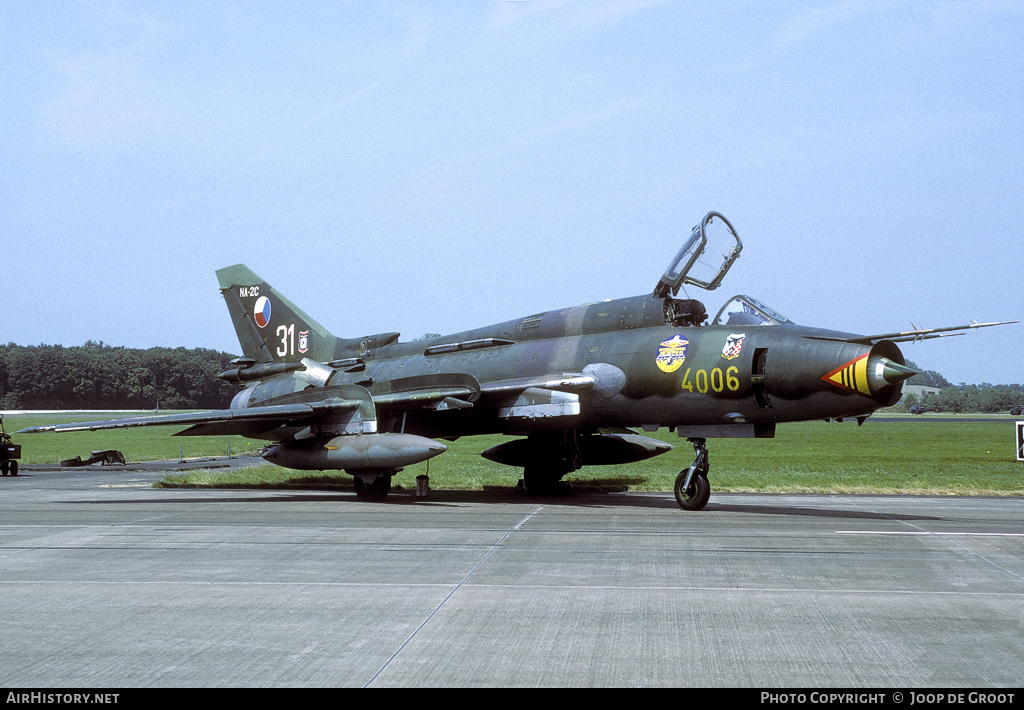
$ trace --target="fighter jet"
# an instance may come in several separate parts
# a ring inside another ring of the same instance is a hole
[[[685,511],[705,508],[710,496],[707,438],[773,436],[778,423],[823,419],[863,419],[900,399],[903,381],[915,374],[895,343],[932,338],[999,323],[985,323],[864,336],[798,325],[749,295],[735,295],[711,319],[700,300],[676,297],[683,286],[715,290],[743,249],[739,236],[724,215],[710,211],[692,231],[651,293],[533,314],[478,329],[412,342],[400,342],[396,331],[353,338],[336,337],[243,264],[215,272],[244,355],[218,377],[243,386],[226,410],[34,427],[21,432],[94,430],[151,425],[190,425],[176,435],[238,435],[270,441],[261,454],[267,462],[299,470],[343,470],[353,476],[358,497],[377,502],[388,496],[393,476],[404,467],[427,460],[448,450],[442,441],[480,434],[501,434],[515,437],[482,453],[491,461],[522,468],[525,493],[545,496],[558,492],[564,475],[586,466],[631,463],[666,453],[672,446],[638,432],[668,428],[693,444],[696,460],[679,472],[674,485],[677,502]]]

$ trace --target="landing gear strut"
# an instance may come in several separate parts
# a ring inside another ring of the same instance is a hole
[[[709,500],[711,488],[707,477],[709,469],[708,452],[705,438],[692,438],[688,440],[692,443],[696,453],[696,460],[686,469],[681,470],[676,478],[674,488],[675,497],[680,507],[685,510],[696,511],[703,509]]]
[[[528,439],[534,448],[534,460],[526,465],[520,487],[527,495],[540,496],[564,495],[572,492],[571,484],[561,480],[564,475],[582,468],[582,459],[575,429],[550,432],[534,432],[529,435]]]

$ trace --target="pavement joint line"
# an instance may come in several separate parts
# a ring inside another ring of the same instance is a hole
[[[106,523],[98,525],[80,525],[74,524],[54,526],[50,525],[44,525],[38,527],[63,528],[70,530],[91,529],[95,528],[104,529],[130,528],[140,523],[146,523],[168,516],[166,515],[152,516],[137,521],[116,523]],[[24,552],[48,549],[77,549],[77,546],[70,545],[66,546],[54,546],[38,544],[21,547],[9,546],[2,547],[3,550],[17,554]],[[34,527],[30,525],[16,525],[2,525],[1,528],[26,527]],[[0,558],[5,559],[10,555],[4,554]]]
[[[541,589],[586,590],[649,591],[763,593],[833,595],[875,595],[879,594],[900,595],[973,597],[1024,597],[1024,592],[1003,591],[995,592],[888,589],[753,587],[672,586],[662,585],[640,586],[636,585],[528,584],[471,584],[461,583],[458,588],[489,589]],[[226,587],[241,586],[250,587],[273,586],[399,588],[450,588],[450,583],[436,583],[283,582],[201,581],[173,580],[139,582],[127,580],[0,580],[0,587],[26,585],[72,584],[86,586],[175,586]]]
[[[1024,537],[1024,533],[973,532],[909,531],[882,531],[860,530],[837,530],[836,534],[886,535],[930,536],[934,535],[942,537],[964,536],[985,537]]]
[[[935,537],[958,549],[962,552],[983,562],[1005,573],[1018,581],[1024,581],[1024,576],[1000,565],[981,554],[967,548],[953,540],[946,533],[930,531],[907,520],[900,520],[892,516],[872,509],[867,506],[855,504],[857,508],[874,513],[899,524],[911,528],[918,534]],[[908,531],[893,531],[897,532],[910,532]]]
[[[466,584],[469,579],[486,561],[490,556],[509,536],[541,511],[545,507],[541,505],[535,509],[506,531],[498,541],[488,549],[484,555],[456,586],[452,588],[449,592],[420,624],[379,669],[362,687],[368,687],[383,673],[390,664],[430,621],[455,593]]]

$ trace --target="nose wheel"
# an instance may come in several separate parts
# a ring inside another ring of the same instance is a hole
[[[708,452],[705,438],[688,439],[693,444],[696,454],[694,462],[686,469],[681,470],[675,480],[674,491],[677,502],[682,509],[692,511],[698,511],[704,508],[709,500],[711,489],[707,476],[709,471]]]

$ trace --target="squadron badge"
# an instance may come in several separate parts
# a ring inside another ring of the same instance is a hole
[[[688,345],[688,341],[676,334],[672,339],[662,342],[659,347],[656,362],[657,367],[664,372],[669,373],[673,372],[679,369],[685,360]]]
[[[309,330],[305,331],[299,331],[298,350],[301,353],[305,353],[308,351],[309,343]]]
[[[740,354],[743,342],[745,338],[745,334],[734,334],[727,335],[727,338],[721,354],[721,357],[727,360],[731,360],[737,358]]]

